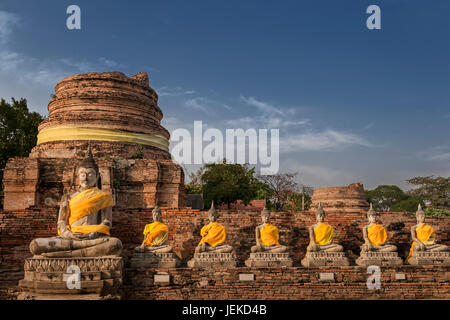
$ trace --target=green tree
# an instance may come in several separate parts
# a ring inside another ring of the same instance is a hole
[[[203,189],[201,185],[187,184],[185,185],[186,193],[189,194],[201,194],[203,193]]]
[[[205,171],[205,166],[199,168],[196,172],[192,172],[188,174],[188,176],[190,181],[187,185],[186,183],[185,186],[187,194],[202,194],[203,192],[203,183],[201,179],[202,176]],[[188,172],[184,166],[183,167],[185,172]]]
[[[45,118],[36,112],[29,112],[26,99],[20,99],[19,101],[12,98],[12,102],[8,103],[3,99],[0,100],[0,182],[3,177],[3,171],[8,159],[12,157],[23,156],[27,156],[31,150],[36,144],[37,140],[38,126],[40,122]],[[3,190],[3,183],[0,183],[0,190]]]
[[[303,194],[299,192],[292,192],[288,197],[289,202],[284,205],[282,209],[289,210],[302,210],[302,199],[304,196],[304,210],[308,210],[312,202],[311,197],[309,194],[305,193]]]
[[[266,204],[270,206],[272,204],[270,203],[269,205],[270,200],[269,200],[272,196],[273,195],[273,191],[270,187],[270,186],[265,183],[261,182],[263,181],[256,180],[255,182],[256,186],[256,195],[255,199],[261,200],[264,199],[266,200]]]
[[[410,197],[402,191],[398,186],[392,185],[381,185],[373,190],[366,191],[366,195],[368,199],[368,201],[372,203],[375,210],[383,212],[391,211],[391,207],[395,204],[401,201],[406,200]]]
[[[254,176],[254,168],[249,168],[248,165],[234,164],[227,164],[225,158],[222,163],[205,164],[205,170],[201,177],[203,188],[203,194],[205,205],[209,207],[212,200],[218,204],[223,203],[227,203],[228,206],[238,200],[242,200],[246,205],[257,196],[257,191],[259,186],[258,182]]]
[[[424,177],[415,177],[405,181],[411,184],[418,187],[409,191],[408,190],[408,194],[431,202],[432,207],[442,209],[450,209],[450,177],[441,177],[428,176]]]
[[[424,203],[421,199],[414,197],[408,197],[407,199],[400,201],[396,203],[391,206],[390,211],[395,212],[400,212],[404,211],[412,213],[416,211],[418,207],[419,203],[422,207],[426,208]]]

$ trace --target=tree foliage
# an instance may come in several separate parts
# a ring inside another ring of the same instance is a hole
[[[391,211],[391,208],[393,205],[409,198],[409,196],[403,192],[404,191],[397,186],[393,185],[381,185],[373,190],[366,191],[366,195],[368,199],[368,201],[372,203],[375,210],[377,211],[386,212]]]
[[[442,209],[426,208],[425,210],[425,214],[428,216],[443,216],[447,217],[450,216],[450,211],[446,210],[447,209]]]
[[[304,198],[304,210],[308,210],[312,202],[312,196],[307,193],[306,192],[302,194],[301,192],[293,192],[288,196],[288,200],[289,200],[283,207],[283,209],[288,210],[301,210],[303,209],[302,202],[302,198]]]
[[[206,164],[204,171],[201,177],[203,193],[203,197],[206,205],[209,206],[209,205],[213,199],[215,203],[227,203],[228,206],[238,200],[242,200],[247,205],[251,200],[255,199],[257,195],[257,191],[260,186],[259,182],[254,176],[254,168],[249,168],[248,165],[234,164],[228,164],[224,158],[223,163],[216,163]]]
[[[37,140],[38,126],[40,122],[45,118],[36,112],[29,112],[26,99],[15,100],[13,97],[10,104],[3,99],[0,100],[0,180],[2,179],[5,166],[9,158],[19,156],[27,156],[31,150],[36,144]],[[4,186],[0,183],[0,189]]]
[[[418,187],[409,191],[408,190],[408,194],[431,202],[431,206],[435,208],[446,209],[450,209],[450,177],[441,177],[428,176],[424,177],[415,177],[406,181],[410,184]]]
[[[408,198],[392,205],[390,209],[390,211],[395,212],[404,212],[402,211],[409,212],[414,212],[417,210],[419,203],[422,207],[426,207],[425,206],[424,202],[420,199],[415,197],[408,197]]]
[[[185,185],[186,193],[189,194],[202,194],[203,192],[203,190],[202,185],[187,184]]]

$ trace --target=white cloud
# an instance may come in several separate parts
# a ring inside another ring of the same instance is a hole
[[[201,111],[207,113],[213,113],[215,109],[220,108],[224,108],[227,110],[231,110],[231,107],[229,105],[204,97],[196,97],[185,101],[184,105],[189,108],[192,109]]]
[[[287,172],[298,172],[297,178],[297,182],[316,188],[320,187],[339,186],[343,186],[360,180],[360,178],[356,176],[351,172],[326,166],[313,165],[300,163],[294,159],[283,162],[281,166],[285,168]]]
[[[273,115],[276,114],[280,115],[284,115],[285,114],[281,110],[274,106],[266,102],[265,102],[258,100],[251,96],[247,98],[241,94],[240,98],[244,103],[250,106],[253,106],[260,110],[260,111],[264,113]]]
[[[443,162],[450,161],[450,147],[446,146],[434,146],[418,153],[420,158],[421,158],[427,161],[439,162]]]
[[[307,132],[299,134],[290,135],[280,140],[280,152],[315,151],[325,151],[338,150],[343,148],[357,145],[367,147],[371,147],[372,145],[362,137],[351,133],[340,132],[332,129],[328,129],[321,132]]]
[[[195,93],[195,91],[193,90],[186,90],[181,87],[176,87],[172,88],[172,87],[163,86],[163,87],[156,89],[156,91],[159,97],[167,96],[170,97],[174,97],[187,95],[191,95]]]
[[[73,69],[75,69],[79,71],[80,72],[84,73],[88,72],[92,70],[92,65],[86,61],[74,61],[70,59],[66,58],[63,58],[59,61],[65,66],[67,66]]]
[[[240,94],[240,101],[244,103],[245,105],[258,108],[259,113],[251,112],[255,115],[250,117],[248,116],[235,119],[227,120],[225,125],[235,128],[257,128],[278,129],[298,126],[302,128],[309,125],[310,119],[307,118],[295,120],[296,108],[280,108],[270,103],[259,100],[251,96],[248,98]]]
[[[15,14],[0,10],[0,43],[7,43],[10,39],[10,37],[12,33],[12,29],[17,26],[20,20],[18,16]]]
[[[114,61],[103,57],[98,58],[97,61],[89,62],[85,60],[81,61],[77,61],[66,57],[64,58],[52,60],[46,59],[42,59],[13,50],[9,47],[13,33],[13,30],[18,24],[20,17],[15,14],[9,13],[4,11],[0,11],[0,75],[8,79],[9,83],[15,83],[21,85],[27,85],[31,82],[44,87],[50,90],[55,86],[58,81],[67,76],[76,73],[92,72],[105,66],[110,67],[120,67],[121,65]]]
[[[374,126],[374,122],[372,122],[368,123],[365,127],[364,125],[363,130],[367,130],[373,127]]]
[[[100,57],[98,60],[100,63],[110,68],[122,68],[126,67],[124,65],[117,62],[111,59],[108,59],[104,57]]]

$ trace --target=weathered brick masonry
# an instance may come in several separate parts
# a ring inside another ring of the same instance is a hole
[[[333,293],[326,297],[345,298],[364,298],[366,273],[359,267],[335,268],[336,282],[326,284],[312,281],[318,276],[319,270],[308,270],[301,267],[299,261],[304,256],[308,242],[307,227],[315,221],[314,212],[273,212],[271,220],[280,229],[280,242],[287,245],[294,260],[294,268],[269,270],[253,270],[256,279],[252,284],[238,282],[238,273],[250,272],[244,265],[254,241],[254,227],[260,223],[260,210],[221,210],[219,220],[228,230],[227,242],[235,248],[238,259],[238,269],[222,270],[225,274],[186,270],[186,261],[192,257],[195,247],[200,239],[199,231],[207,221],[207,212],[190,209],[163,209],[162,221],[170,227],[169,243],[174,246],[174,251],[183,261],[182,268],[170,271],[173,281],[171,285],[160,287],[133,285],[140,282],[149,284],[155,270],[139,271],[124,269],[124,297],[150,299],[157,293],[166,298],[231,298],[236,299],[253,297],[258,298],[324,298],[325,291]],[[0,211],[0,252],[1,256],[0,279],[0,298],[6,298],[8,290],[13,291],[18,282],[23,276],[23,265],[24,259],[31,256],[27,247],[31,240],[38,237],[48,237],[56,235],[56,223],[58,207],[54,206],[46,209],[5,212]],[[398,272],[406,273],[406,280],[390,282],[383,293],[371,293],[370,298],[411,298],[450,297],[448,283],[450,269],[404,266],[399,268]],[[124,247],[123,255],[126,267],[132,251],[143,239],[142,231],[145,225],[151,221],[151,209],[135,209],[125,210],[115,209],[113,215],[114,224],[111,235],[122,240]],[[365,213],[351,213],[327,212],[326,220],[336,228],[335,240],[344,245],[346,251],[351,250],[355,255],[359,255],[359,246],[363,243],[361,228],[366,222]],[[404,260],[410,247],[410,228],[416,219],[404,213],[380,213],[380,220],[388,229],[390,242],[398,246],[400,255]],[[438,240],[450,246],[450,218],[440,217],[426,218],[435,227]],[[198,281],[205,283],[207,277],[215,286],[209,284],[192,291]],[[322,288],[322,295],[312,292],[314,288]],[[393,277],[394,269],[388,269],[389,277]],[[219,289],[229,294],[215,292]],[[228,289],[235,287],[242,290]],[[291,290],[296,290],[291,296]],[[320,272],[329,272],[321,269]]]
[[[185,268],[181,269],[135,270],[129,271],[125,270],[124,289],[124,299],[233,299],[239,300],[280,299],[286,300],[293,299],[450,299],[450,267],[419,267],[405,266],[394,268],[381,268],[381,286],[379,290],[368,290],[366,283],[368,276],[366,269],[358,266],[310,269],[296,267],[277,269],[254,269],[246,268],[220,269],[212,271]],[[170,274],[170,284],[154,284],[154,277],[157,273]],[[320,281],[320,273],[334,273],[335,280],[331,282]],[[254,281],[240,281],[238,276],[242,273],[254,273]],[[396,274],[404,274],[406,280],[396,280]]]

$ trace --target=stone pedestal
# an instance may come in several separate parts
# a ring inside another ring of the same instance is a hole
[[[302,266],[309,268],[317,267],[330,266],[349,266],[350,263],[344,252],[307,252],[306,256],[301,261]]]
[[[423,251],[414,251],[411,257],[409,258],[408,263],[412,265],[433,265],[446,266],[450,266],[450,252],[443,252]]]
[[[234,252],[227,253],[204,252],[202,253],[195,254],[193,259],[192,259],[187,262],[187,266],[190,268],[201,268],[205,269],[224,268],[232,268],[236,267],[236,257]]]
[[[21,293],[17,299],[34,299],[39,300],[44,299],[103,299],[108,298],[115,299],[120,298],[118,294],[118,290],[122,283],[122,275],[123,261],[121,257],[110,256],[102,257],[68,258],[48,258],[36,256],[32,258],[26,259],[24,267],[25,275],[24,279],[19,281],[19,286]],[[79,286],[76,284],[79,279]]]
[[[398,256],[397,252],[361,252],[360,258],[356,259],[356,263],[360,266],[368,266],[372,265],[383,266],[399,266],[403,264],[402,259]]]
[[[163,253],[141,252],[135,252],[132,257],[130,263],[130,268],[176,268],[181,263],[176,254],[172,253]]]
[[[292,259],[290,258],[288,253],[281,253],[259,252],[254,253],[250,253],[250,258],[245,261],[245,265],[248,267],[260,268],[283,267],[292,267],[293,263]]]

